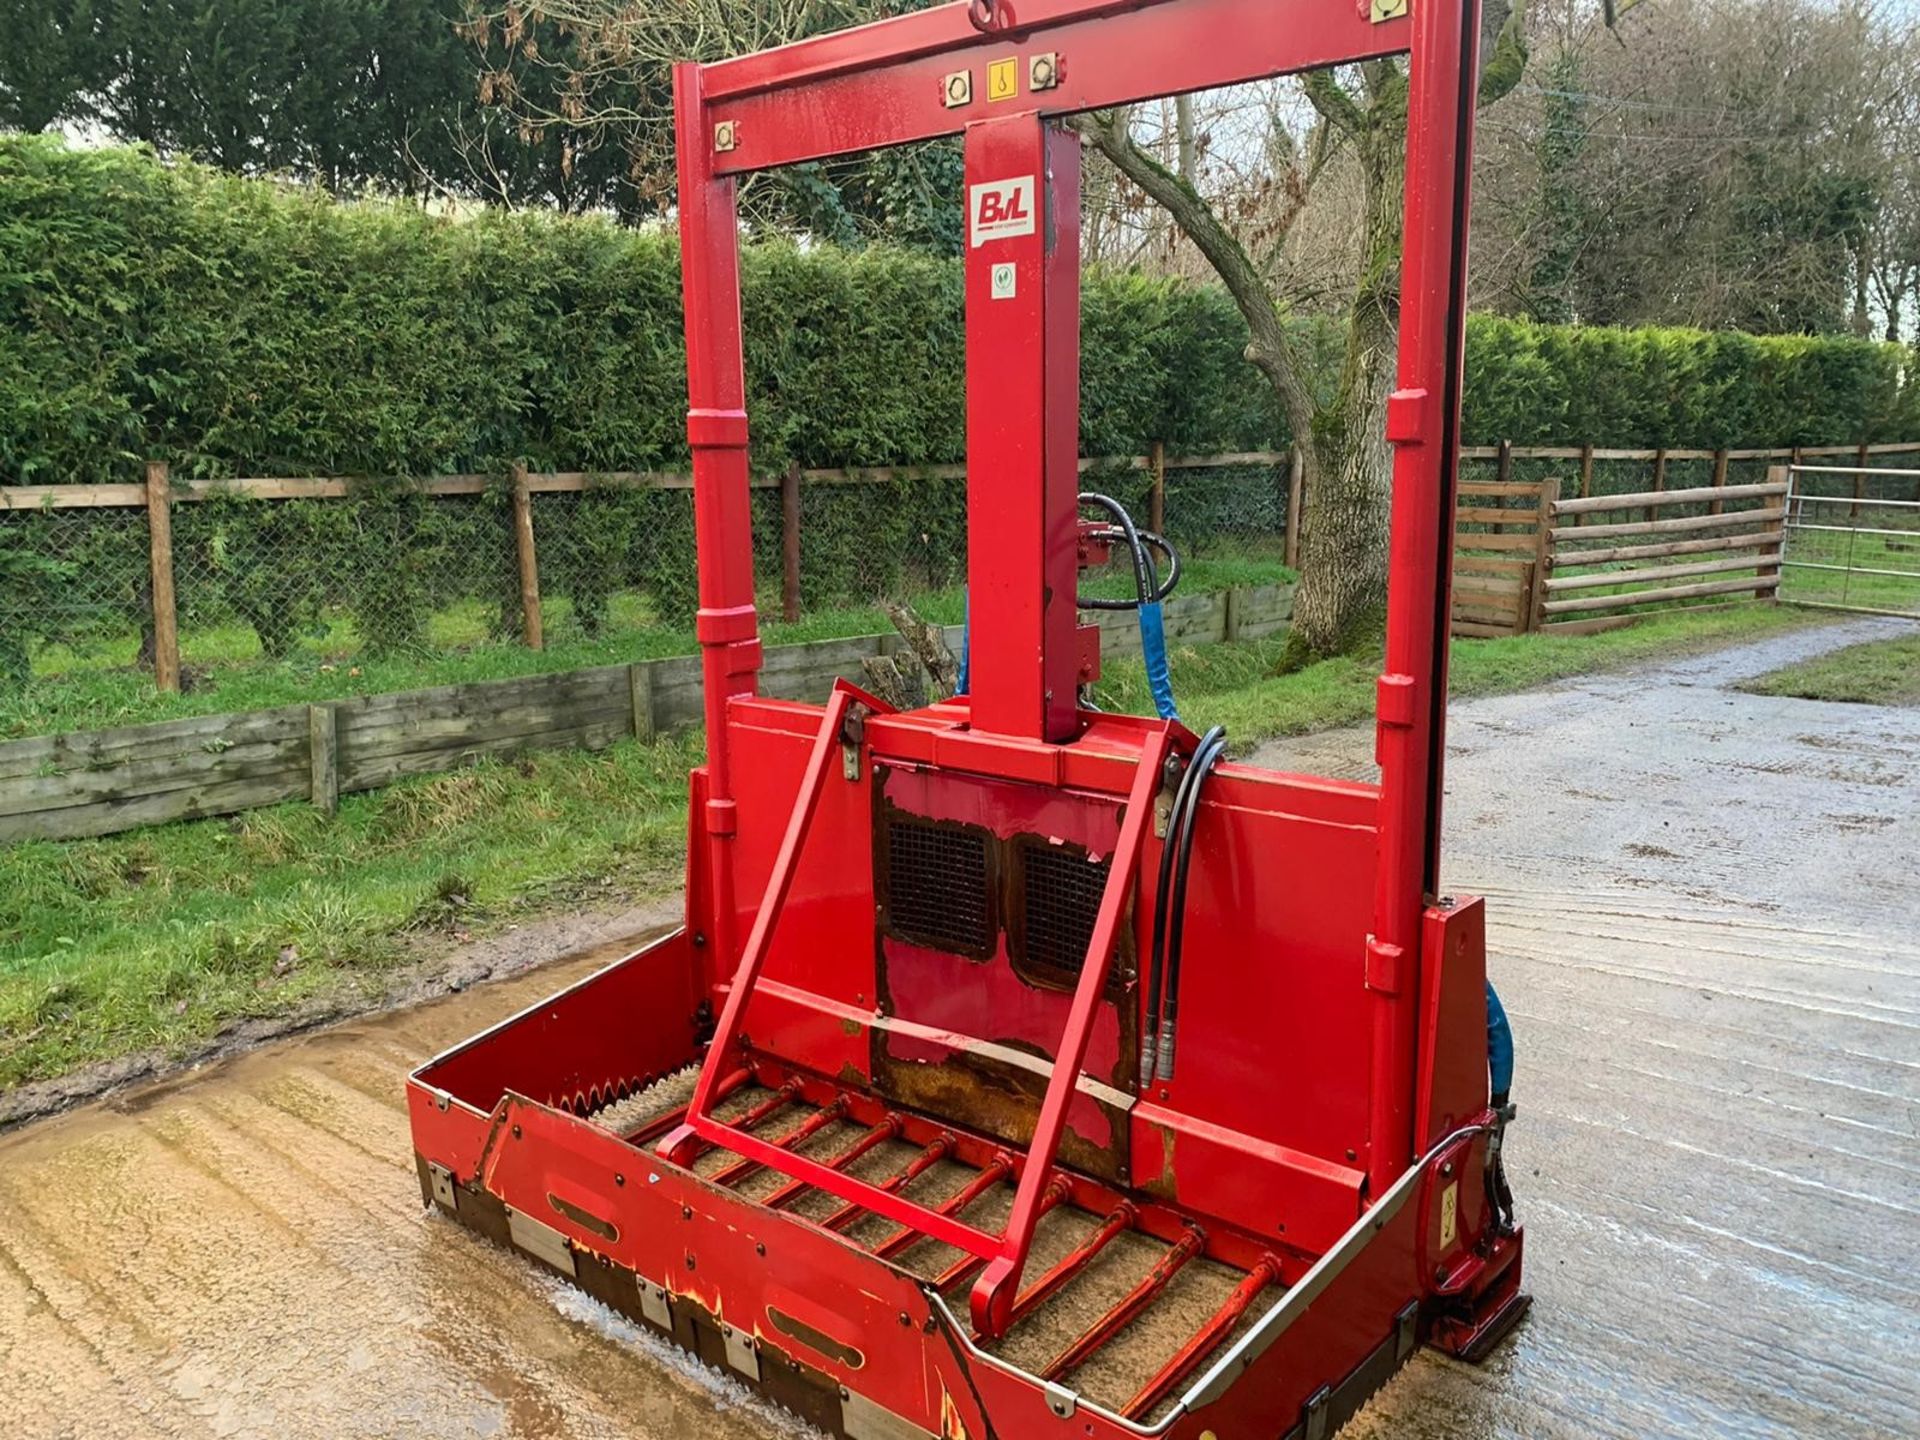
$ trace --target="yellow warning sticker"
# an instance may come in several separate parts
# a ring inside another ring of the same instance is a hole
[[[1018,57],[1010,57],[990,62],[988,68],[988,101],[997,101],[1015,98],[1018,92]]]
[[[1448,1185],[1442,1193],[1441,1204],[1440,1246],[1443,1251],[1453,1245],[1458,1232],[1458,1181]]]

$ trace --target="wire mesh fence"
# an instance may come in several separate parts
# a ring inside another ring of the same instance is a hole
[[[431,496],[396,485],[368,489],[351,499],[263,499],[234,494],[174,507],[172,552],[183,663],[200,665],[295,658],[345,659],[362,654],[417,653],[503,639],[518,632],[518,594],[510,517],[496,495]]]
[[[511,477],[447,477],[431,481],[269,481],[175,485],[171,545],[181,660],[189,670],[268,664],[345,665],[370,657],[435,657],[524,643],[529,583],[548,647],[582,645],[583,664],[611,654],[642,658],[690,648],[697,597],[692,496],[684,476],[532,476],[523,500],[536,563],[524,574]],[[805,619],[865,609],[881,598],[920,599],[937,618],[958,620],[966,568],[966,482],[960,465],[916,471],[812,471],[758,479],[752,492],[752,541],[762,615]],[[105,487],[70,497],[19,488],[0,498],[0,681],[134,671],[153,663],[153,539],[140,486]],[[1113,496],[1146,525],[1158,521],[1201,587],[1256,584],[1279,577],[1298,500],[1287,453],[1118,457],[1085,461],[1079,486]],[[1784,453],[1513,448],[1464,452],[1464,480],[1558,480],[1561,497],[1732,486],[1763,480]],[[1865,480],[1871,495],[1920,494],[1908,475]],[[1901,570],[1907,542],[1896,534],[1873,540]],[[1131,587],[1118,568],[1087,583],[1094,593]],[[1889,527],[1904,530],[1920,512],[1907,511]],[[1879,454],[1875,466],[1899,467],[1899,455]]]
[[[0,682],[23,682],[36,666],[49,672],[88,666],[132,666],[151,651],[151,574],[147,516],[143,510],[45,509],[0,513]]]

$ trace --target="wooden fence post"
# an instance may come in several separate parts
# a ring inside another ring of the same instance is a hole
[[[170,508],[170,470],[167,463],[155,461],[145,464],[145,486],[150,538],[151,605],[154,640],[154,672],[157,689],[177,694],[181,687],[180,662]]]
[[[1164,442],[1156,440],[1151,443],[1147,459],[1151,480],[1149,503],[1149,529],[1159,534],[1165,534],[1165,449]]]
[[[514,463],[511,471],[513,508],[518,561],[524,644],[531,650],[543,649],[543,629],[536,549],[527,469],[523,463]]]
[[[1512,474],[1512,442],[1504,439],[1498,444],[1497,480],[1503,484],[1510,483]]]
[[[1729,457],[1727,447],[1719,447],[1715,453],[1711,485],[1717,489],[1724,488],[1727,478]],[[1709,513],[1713,515],[1724,514],[1724,501],[1716,499],[1710,503]]]
[[[1560,479],[1551,477],[1541,483],[1536,519],[1536,539],[1528,611],[1522,618],[1520,628],[1522,633],[1539,632],[1544,622],[1544,606],[1548,595],[1547,582],[1552,572],[1554,553],[1551,534],[1554,521],[1554,508],[1559,499]]]
[[[1666,447],[1658,447],[1655,452],[1652,489],[1656,493],[1663,492],[1665,488],[1667,461]],[[1652,505],[1647,508],[1646,519],[1652,521],[1658,519],[1659,505]]]
[[[1301,517],[1303,509],[1304,455],[1300,445],[1292,446],[1289,470],[1289,484],[1284,543],[1284,564],[1297,570],[1299,562]]]
[[[339,792],[338,754],[336,708],[331,705],[313,705],[308,707],[311,782],[310,795],[313,806],[330,815],[337,812]]]
[[[783,618],[789,622],[797,621],[800,613],[801,551],[801,468],[795,460],[781,477],[783,556]]]
[[[1776,539],[1772,545],[1761,547],[1762,564],[1756,568],[1756,580],[1773,583],[1760,585],[1753,593],[1756,600],[1778,599],[1778,588],[1786,531],[1786,522],[1790,515],[1785,515],[1775,526]],[[1770,466],[1767,473],[1769,483],[1790,484],[1790,472],[1786,467]],[[1783,499],[1783,506],[1791,497],[1791,489]],[[1770,551],[1772,564],[1764,563]],[[1799,453],[1797,446],[1795,451],[1796,461]]]
[[[1594,460],[1594,447],[1591,442],[1585,442],[1582,447],[1579,487],[1579,498],[1586,498],[1590,495]]]
[[[632,733],[636,739],[644,741],[652,739],[656,732],[653,680],[653,662],[638,662],[629,666],[629,687],[632,704]]]
[[[1857,472],[1854,477],[1853,492],[1854,503],[1850,506],[1850,519],[1857,521],[1860,517],[1860,503],[1865,497],[1865,471],[1868,465],[1869,455],[1869,448],[1867,443],[1863,441],[1857,446],[1856,457]]]

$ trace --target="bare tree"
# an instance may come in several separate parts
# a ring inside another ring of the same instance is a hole
[[[1229,162],[1258,178],[1204,191],[1182,169],[1195,163],[1204,142],[1176,122],[1172,163],[1138,134],[1135,115],[1125,108],[1080,118],[1082,136],[1138,191],[1161,208],[1232,295],[1250,330],[1246,357],[1270,383],[1306,460],[1300,581],[1293,622],[1294,651],[1300,656],[1338,654],[1373,633],[1384,597],[1390,459],[1384,433],[1385,402],[1393,383],[1398,334],[1408,84],[1403,64],[1391,59],[1304,75],[1297,91],[1311,111],[1303,124],[1291,120],[1284,93],[1269,87],[1254,92],[1265,113],[1264,142],[1256,155]],[[1321,375],[1300,342],[1296,320],[1305,302],[1330,290],[1328,274],[1300,264],[1299,246],[1289,246],[1323,181],[1338,174],[1350,182],[1344,196],[1358,206],[1347,238],[1342,350],[1333,376]],[[1517,83],[1526,63],[1521,11],[1497,0],[1486,8],[1481,103],[1497,99]]]
[[[1653,322],[1766,330],[1874,330],[1910,296],[1914,193],[1916,64],[1910,16],[1897,0],[1724,0],[1709,7],[1637,6],[1610,31],[1584,0],[1539,0],[1529,16],[1535,78],[1484,121],[1476,161],[1474,302],[1544,319],[1621,324]]]

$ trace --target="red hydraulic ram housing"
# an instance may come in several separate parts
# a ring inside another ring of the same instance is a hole
[[[1336,1427],[1424,1341],[1475,1356],[1521,1314],[1520,1253],[1495,1163],[1503,1115],[1490,1104],[1482,904],[1438,898],[1438,835],[1477,4],[1434,0],[1381,20],[1353,0],[973,0],[711,65],[682,64],[674,77],[708,763],[692,775],[685,927],[431,1062],[408,1085],[414,1142],[427,1199],[469,1227],[522,1249],[608,1303],[830,1430],[853,1437],[1322,1436]],[[1060,115],[1400,52],[1411,60],[1399,379],[1386,422],[1394,452],[1388,638],[1378,703],[1378,787],[1207,761],[1178,721],[1100,714],[1077,704],[1098,657],[1076,613],[1077,565],[1104,550],[1077,503],[1079,148]],[[969,693],[902,713],[842,682],[823,707],[760,696],[737,253],[736,176],[760,169],[956,134],[965,146]],[[1174,831],[1188,835],[1192,863],[1168,886]],[[1163,977],[1158,939],[1170,912],[1180,933]]]

